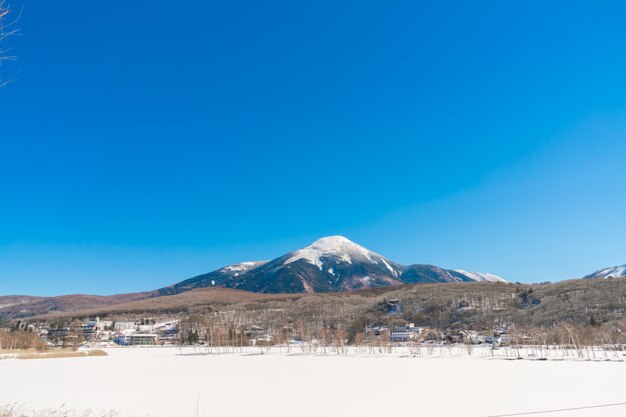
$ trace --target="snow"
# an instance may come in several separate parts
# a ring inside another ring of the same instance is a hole
[[[381,258],[382,261],[386,267],[392,274],[394,277],[398,277],[398,272],[393,269],[384,258]]]
[[[433,356],[412,357],[406,354],[312,355],[293,347],[289,354],[283,346],[281,354],[276,347],[262,355],[257,348],[247,348],[243,353],[199,355],[205,350],[169,348],[121,348],[108,350],[109,356],[99,357],[34,360],[0,360],[0,404],[18,403],[32,409],[59,408],[63,404],[79,410],[120,410],[120,416],[182,417],[231,415],[236,416],[249,415],[279,417],[294,416],[310,417],[325,415],[370,417],[388,415],[427,415],[476,417],[619,403],[624,401],[623,377],[626,370],[624,362],[503,360],[477,351],[469,356],[445,349]],[[614,417],[626,415],[626,406],[616,406],[557,413],[564,417]]]
[[[351,265],[353,261],[365,261],[374,264],[379,264],[379,261],[385,261],[381,256],[357,244],[342,236],[330,236],[318,240],[305,248],[295,251],[291,255],[284,263],[289,264],[298,260],[303,259],[322,270],[323,263],[321,257],[331,257]],[[389,265],[386,266],[393,272]]]
[[[359,278],[359,280],[363,286],[368,286],[370,283],[372,279],[368,276],[364,276],[364,277]]]
[[[621,277],[626,275],[626,264],[621,266],[612,267],[599,270],[588,276],[592,278],[614,278]]]
[[[246,261],[248,262],[243,262],[227,266],[221,269],[224,271],[232,272],[236,272],[235,276],[238,276],[242,272],[246,272],[251,270],[268,262],[266,261]]]
[[[455,271],[468,277],[473,280],[480,282],[486,281],[491,282],[508,282],[501,277],[494,274],[486,273],[474,272],[470,272],[459,269],[455,270]]]
[[[626,275],[626,265],[624,266],[613,268],[613,270],[605,277],[620,277]]]
[[[286,254],[282,265],[287,265],[300,260],[304,260],[310,264],[316,266],[321,271],[336,277],[337,271],[331,266],[333,262],[349,264],[366,263],[386,268],[392,277],[399,278],[402,270],[396,270],[384,257],[357,244],[342,236],[330,236],[319,239],[306,247],[290,253]],[[222,271],[233,272],[234,277],[238,277],[255,268],[268,262],[266,261],[258,261],[254,262],[244,262],[224,267]],[[455,271],[462,274],[475,281],[506,282],[506,280],[496,275],[488,273],[470,272],[459,269]],[[459,281],[458,276],[454,276],[447,270],[438,268],[440,273],[448,276],[450,281]],[[365,286],[369,283],[369,279],[363,278]],[[325,266],[325,261],[331,264]],[[304,284],[307,292],[306,284]]]

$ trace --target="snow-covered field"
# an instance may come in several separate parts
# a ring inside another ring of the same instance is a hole
[[[119,410],[122,416],[183,417],[208,416],[368,416],[399,415],[490,416],[612,404],[626,402],[626,363],[617,361],[546,360],[506,360],[502,356],[493,358],[487,351],[476,350],[470,357],[461,350],[433,352],[431,356],[413,357],[401,351],[391,355],[353,354],[303,354],[297,349],[279,352],[277,348],[262,355],[255,347],[233,354],[202,354],[204,350],[169,348],[120,348],[107,350],[110,356],[60,359],[0,361],[0,404],[18,403],[33,409],[58,408],[63,405],[81,410],[90,409],[97,413],[104,410]],[[626,416],[626,405],[621,405],[537,415],[572,416]]]

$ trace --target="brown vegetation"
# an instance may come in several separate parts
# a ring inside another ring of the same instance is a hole
[[[239,311],[249,316],[254,312],[263,316],[280,309],[286,317],[307,320],[311,317],[319,317],[328,322],[346,322],[346,319],[357,318],[361,322],[374,322],[388,315],[387,300],[398,299],[401,309],[393,318],[423,326],[457,329],[475,328],[488,329],[505,322],[543,327],[565,322],[576,324],[603,324],[626,317],[626,278],[613,279],[575,280],[549,284],[464,283],[452,284],[422,284],[380,288],[341,293],[313,294],[261,294],[221,288],[200,289],[176,295],[141,299],[145,294],[131,294],[123,296],[96,297],[92,300],[84,299],[79,303],[35,318],[49,321],[57,319],[82,319],[98,315],[102,317],[124,317],[154,314],[202,314],[221,311]],[[106,304],[102,304],[102,298],[106,298]]]
[[[347,343],[358,346],[374,345],[386,350],[391,345],[388,332],[375,337],[366,337],[365,330],[368,325],[377,325],[387,329],[411,323],[431,330],[423,335],[419,343],[430,341],[453,342],[460,331],[477,331],[483,334],[506,333],[512,338],[511,344],[541,346],[558,345],[593,353],[593,347],[608,346],[620,346],[626,343],[626,279],[621,279],[572,281],[556,284],[528,285],[489,283],[419,285],[381,290],[331,294],[309,294],[291,298],[215,306],[211,309],[191,309],[191,315],[182,319],[180,326],[181,344],[192,344],[202,339],[210,346],[233,349],[247,344],[251,324],[271,332],[271,341],[267,344],[284,344],[290,339],[305,341],[307,346],[317,345],[324,350],[328,347],[339,348]]]
[[[69,295],[54,297],[38,297],[12,296],[0,297],[0,320],[18,319],[48,314],[56,312],[70,312],[88,308],[108,306],[127,303],[151,297],[151,293],[131,293],[109,296],[79,295]]]
[[[338,346],[371,343],[371,338],[365,335],[366,326],[374,325],[389,329],[409,323],[428,329],[429,340],[455,340],[458,333],[464,331],[477,331],[487,336],[497,333],[523,334],[535,344],[565,343],[573,346],[626,343],[626,278],[615,279],[575,280],[549,284],[473,283],[408,285],[337,293],[315,294],[261,294],[221,288],[200,289],[176,295],[152,298],[51,314],[31,319],[61,325],[96,316],[113,320],[125,320],[157,315],[176,316],[179,321],[180,344],[191,344],[204,340],[208,345],[234,348],[248,345],[251,339],[259,338],[258,344],[283,344],[290,340],[315,341],[320,346]],[[389,344],[389,335],[379,335],[376,343]],[[263,329],[264,337],[258,338],[254,328]]]
[[[34,333],[26,331],[10,331],[0,330],[0,352],[9,350],[13,351],[20,350],[27,350],[42,351],[48,348],[38,335]]]

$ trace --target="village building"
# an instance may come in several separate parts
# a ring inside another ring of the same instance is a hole
[[[130,346],[148,346],[155,345],[158,337],[156,334],[134,334],[130,336]]]
[[[132,331],[136,331],[137,327],[137,324],[133,321],[115,321],[113,324],[113,330],[117,332]]]

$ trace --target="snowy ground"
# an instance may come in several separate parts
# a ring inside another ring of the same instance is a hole
[[[260,356],[258,349],[250,348],[241,353],[205,355],[202,349],[154,348],[121,348],[108,350],[109,356],[99,357],[34,360],[0,360],[0,404],[18,403],[34,409],[57,408],[64,405],[82,410],[119,410],[122,416],[183,417],[208,416],[373,416],[394,415],[497,416],[518,413],[622,403],[626,402],[626,363],[617,361],[546,360],[506,360],[503,356],[492,358],[489,351],[475,350],[470,357],[463,350],[431,352],[431,356],[412,357],[405,351],[382,355],[368,353],[341,355],[332,353],[311,355],[292,348],[289,353],[275,349]],[[563,416],[626,416],[626,405],[535,415]]]

